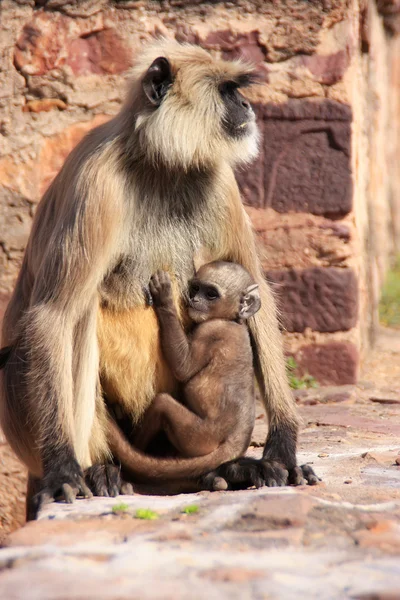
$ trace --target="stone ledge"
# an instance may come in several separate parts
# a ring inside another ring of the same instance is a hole
[[[398,558],[400,542],[400,468],[395,464],[399,457],[399,404],[376,404],[376,398],[390,398],[389,390],[365,383],[340,390],[317,390],[321,403],[300,402],[299,409],[303,424],[299,440],[299,463],[310,462],[324,482],[312,487],[269,489],[162,496],[139,495],[76,501],[74,505],[54,504],[45,507],[38,520],[8,536],[7,547],[0,550],[0,598],[17,600],[126,600],[139,597],[145,600],[225,598],[231,600],[258,597],[322,600],[342,600],[349,597],[387,598],[390,592],[400,589]],[[257,406],[256,431],[251,444],[258,447],[267,434],[267,421],[261,407]],[[157,512],[157,520],[142,520],[134,517],[138,508],[146,508]],[[261,448],[250,447],[248,455],[261,456]],[[198,507],[197,512],[186,514],[182,510],[189,505]],[[122,503],[126,505],[122,512],[114,509]],[[338,400],[339,391],[348,393]],[[391,368],[396,368],[396,355]],[[387,381],[382,373],[379,381]]]

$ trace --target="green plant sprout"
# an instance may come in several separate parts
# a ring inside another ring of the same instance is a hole
[[[197,513],[199,509],[199,506],[194,504],[193,505],[189,505],[182,509],[182,513],[188,514],[188,515]]]
[[[384,326],[396,328],[400,328],[400,256],[398,256],[395,261],[392,268],[388,271],[384,285],[382,289],[381,297],[379,307],[379,315],[380,321]]]
[[[129,510],[130,506],[124,503],[120,503],[115,505],[112,507],[112,512],[115,514],[123,513]]]
[[[155,520],[159,518],[159,515],[155,512],[150,509],[141,508],[137,510],[135,514],[135,518],[145,520]]]
[[[293,356],[289,356],[287,359],[287,367],[289,383],[290,387],[295,390],[313,388],[318,388],[318,382],[314,377],[307,373],[299,377],[294,374],[295,368],[296,370],[298,366]]]

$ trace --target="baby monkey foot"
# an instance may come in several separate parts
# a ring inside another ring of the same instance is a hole
[[[93,466],[86,470],[85,475],[86,483],[92,491],[95,496],[110,497],[115,497],[121,494],[127,495],[131,495],[134,493],[132,484],[122,481],[120,469],[118,466],[111,464],[99,464]]]
[[[168,273],[164,271],[157,271],[151,278],[148,287],[154,306],[159,307],[168,306],[173,303],[172,285],[170,277]]]

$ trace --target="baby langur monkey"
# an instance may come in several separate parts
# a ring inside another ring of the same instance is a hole
[[[199,476],[217,467],[222,463],[241,456],[247,451],[254,425],[255,409],[253,355],[246,321],[258,311],[261,305],[258,286],[247,270],[238,264],[219,261],[207,264],[201,267],[189,284],[188,314],[194,326],[189,335],[185,333],[177,314],[173,299],[171,281],[168,273],[160,271],[151,277],[149,289],[160,326],[161,347],[165,358],[176,379],[183,384],[183,405],[167,393],[158,394],[145,414],[139,433],[135,440],[135,446],[144,451],[148,444],[157,433],[163,430],[172,444],[185,459],[162,460],[163,464],[170,462],[171,470],[163,468],[162,476],[169,479],[185,476]],[[129,448],[124,445],[123,452],[115,439],[110,441],[113,452],[121,461],[123,466],[137,474],[138,466],[137,456],[130,457]],[[222,477],[206,478],[200,481],[200,486],[215,489],[226,489],[227,485]],[[149,468],[148,477],[152,479],[158,475]]]

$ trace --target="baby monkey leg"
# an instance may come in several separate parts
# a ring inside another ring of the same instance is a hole
[[[217,448],[219,441],[210,423],[206,422],[197,415],[181,404],[168,394],[160,393],[156,397],[146,412],[139,431],[135,440],[135,446],[144,452],[150,441],[160,432],[164,431],[172,444],[184,457],[198,457],[208,454]]]

